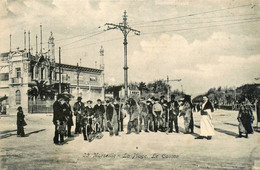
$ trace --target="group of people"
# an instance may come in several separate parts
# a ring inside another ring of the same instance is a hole
[[[55,126],[55,135],[53,139],[55,144],[64,143],[64,136],[72,137],[71,128],[74,125],[73,120],[73,114],[75,117],[75,134],[83,134],[84,140],[92,141],[91,135],[96,134],[101,134],[105,131],[109,132],[110,136],[118,136],[120,132],[124,131],[124,118],[129,114],[129,120],[127,124],[126,134],[129,134],[133,132],[137,134],[143,130],[145,133],[161,131],[161,132],[172,133],[172,132],[179,133],[178,117],[183,116],[184,120],[185,133],[194,133],[194,122],[192,109],[193,107],[190,95],[185,95],[184,99],[178,102],[173,94],[168,102],[163,95],[159,98],[152,97],[146,100],[142,98],[138,101],[133,98],[130,98],[125,101],[110,99],[103,103],[99,98],[96,105],[92,106],[93,102],[89,100],[85,103],[82,102],[82,97],[78,97],[76,102],[71,108],[70,101],[70,97],[68,96],[59,94],[53,105],[54,116],[53,117],[53,122]],[[210,140],[214,133],[214,128],[211,122],[212,117],[213,107],[206,97],[204,97],[204,102],[201,108],[201,136]]]
[[[173,94],[169,102],[162,95],[159,100],[158,98],[152,97],[146,100],[142,98],[138,101],[130,97],[127,101],[116,100],[112,99],[108,100],[104,103],[99,99],[97,100],[97,104],[92,107],[93,102],[89,100],[84,104],[81,97],[77,97],[77,101],[71,108],[70,101],[70,96],[59,94],[56,99],[53,105],[53,122],[55,126],[55,134],[53,140],[54,144],[60,144],[64,143],[64,137],[73,137],[71,130],[72,126],[74,126],[73,119],[73,114],[75,117],[75,134],[79,134],[83,133],[83,139],[89,141],[93,140],[93,135],[101,138],[104,131],[108,131],[111,137],[112,135],[118,136],[120,132],[124,131],[124,118],[129,114],[129,120],[127,124],[127,135],[133,132],[137,134],[143,130],[145,132],[155,132],[159,131],[169,133],[179,133],[178,118],[179,117],[183,116],[184,121],[185,133],[194,133],[193,104],[192,104],[190,95],[185,95],[184,99],[177,102]],[[243,133],[247,139],[249,134],[253,134],[253,129],[252,124],[254,120],[253,111],[250,103],[247,98],[243,97],[240,101],[240,107],[237,119],[239,123],[238,126],[239,133],[238,137],[243,137]],[[200,107],[201,120],[200,121],[200,136],[194,139],[206,139],[211,140],[213,135],[215,135],[214,128],[212,121],[212,112],[214,112],[213,106],[205,95],[203,98],[203,103]],[[25,138],[24,126],[26,126],[25,117],[22,107],[19,105],[17,115],[17,135]]]

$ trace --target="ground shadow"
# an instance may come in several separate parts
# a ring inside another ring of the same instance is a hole
[[[0,134],[3,134],[13,132],[18,130],[16,129],[12,130],[9,130],[1,131]]]
[[[236,126],[237,128],[238,124],[230,123],[226,123],[228,122],[224,123],[225,124],[233,126]]]
[[[14,133],[16,134],[12,133],[10,133],[8,132],[13,132],[18,130],[7,130],[0,133],[1,134],[3,134],[5,135],[1,135],[0,138],[0,139],[4,139],[12,136],[16,136],[18,134]],[[39,130],[27,133],[26,135],[25,133],[25,137],[27,137],[31,135],[32,134],[41,132],[46,130],[47,129],[43,129]],[[8,134],[4,134],[5,133],[9,133]]]
[[[45,129],[41,129],[39,130],[27,133],[26,135],[29,136],[32,134],[41,132],[47,130]]]
[[[237,133],[230,131],[218,128],[214,128],[214,130],[216,130],[218,132],[226,134],[232,136],[236,137],[239,135]],[[200,128],[200,126],[198,125],[194,125],[195,127]]]

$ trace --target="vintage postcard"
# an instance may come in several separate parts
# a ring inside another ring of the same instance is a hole
[[[0,0],[0,169],[155,169],[260,169],[260,137],[258,124],[260,116],[260,5],[258,0]]]

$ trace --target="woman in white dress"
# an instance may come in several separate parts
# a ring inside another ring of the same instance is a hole
[[[199,137],[195,139],[199,139],[208,138],[206,139],[211,140],[212,136],[215,135],[214,128],[211,121],[212,119],[212,112],[214,111],[213,107],[211,103],[205,95],[203,98],[203,103],[201,109],[201,117],[200,128],[201,132]]]

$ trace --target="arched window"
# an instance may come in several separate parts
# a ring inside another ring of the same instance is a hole
[[[21,94],[20,90],[17,90],[16,93],[16,105],[21,104]]]

